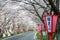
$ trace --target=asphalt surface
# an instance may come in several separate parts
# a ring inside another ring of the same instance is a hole
[[[36,40],[38,39],[34,38],[35,32],[26,32],[28,33],[23,33],[23,34],[12,37],[4,39],[5,40]]]

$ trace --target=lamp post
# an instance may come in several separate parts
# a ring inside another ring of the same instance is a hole
[[[43,18],[46,29],[50,37],[50,40],[53,40],[53,36],[52,38],[53,33],[57,32],[56,31],[56,27],[57,23],[58,15],[46,14],[47,15],[43,15]]]

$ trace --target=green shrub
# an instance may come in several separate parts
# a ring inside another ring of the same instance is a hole
[[[2,38],[0,38],[0,40],[2,40]]]
[[[40,36],[38,32],[36,34],[38,40],[40,39]]]
[[[43,36],[42,39],[43,40],[47,40],[47,36]]]
[[[40,36],[38,32],[36,34],[38,40],[40,40]],[[47,40],[47,36],[43,36],[42,39],[43,40]]]

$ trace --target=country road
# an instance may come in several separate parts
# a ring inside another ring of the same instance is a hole
[[[12,37],[4,39],[5,40],[38,40],[34,38],[35,32],[26,32],[28,33],[23,33],[23,34]]]

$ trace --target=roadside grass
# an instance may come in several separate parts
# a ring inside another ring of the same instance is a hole
[[[0,40],[4,39],[2,38],[0,38]]]
[[[39,33],[36,33],[37,39],[39,40],[40,38],[40,37]]]
[[[43,36],[42,40],[47,40],[47,36]]]
[[[15,33],[13,34],[10,36],[9,37],[6,33],[6,37],[2,38],[0,38],[0,40],[4,40],[3,39],[11,37],[22,33]]]
[[[38,32],[36,35],[38,40],[40,40],[40,36]],[[47,36],[43,36],[42,39],[43,40],[47,40]]]

